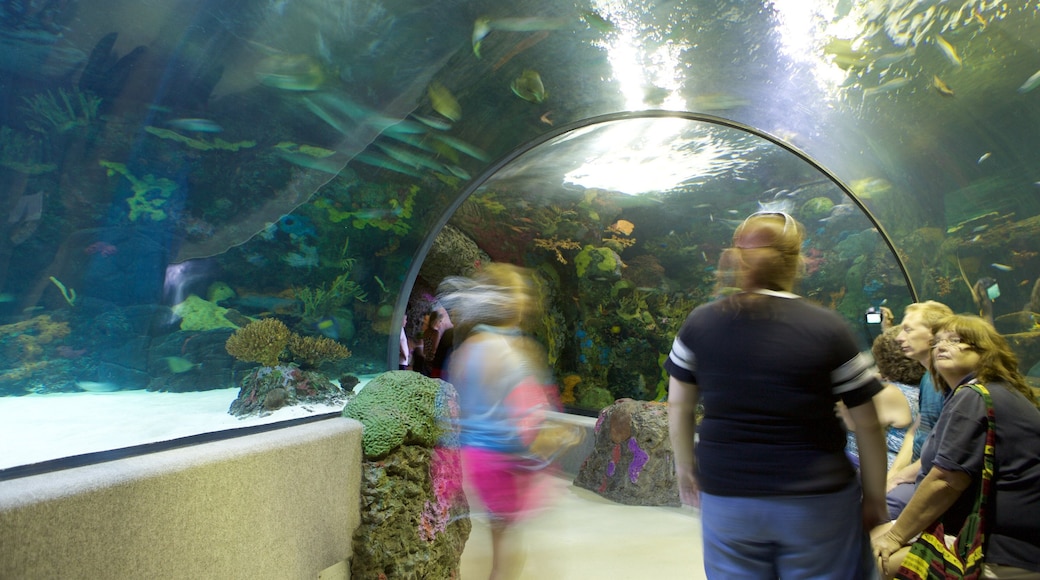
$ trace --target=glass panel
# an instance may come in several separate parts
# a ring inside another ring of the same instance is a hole
[[[665,110],[714,115],[766,132],[800,149],[848,185],[891,236],[921,298],[942,300],[958,311],[977,311],[975,284],[986,278],[996,283],[993,318],[1012,339],[1024,369],[1040,376],[1034,314],[1040,309],[1037,174],[1040,28],[1037,2],[881,0],[867,3],[841,0],[501,1],[481,0],[242,0],[151,2],[0,2],[0,308],[0,440],[54,441],[51,451],[26,462],[83,452],[85,426],[59,437],[61,397],[79,397],[109,410],[128,392],[142,397],[134,409],[101,421],[123,439],[89,446],[119,446],[181,435],[139,425],[164,405],[162,395],[220,393],[215,418],[190,410],[169,423],[195,424],[198,432],[224,429],[225,412],[255,364],[234,360],[222,344],[236,325],[218,306],[252,318],[277,317],[302,337],[333,333],[354,355],[322,370],[329,378],[378,372],[394,364],[397,334],[412,280],[437,259],[424,255],[429,239],[460,203],[459,196],[517,149],[584,120],[626,111]],[[679,207],[675,230],[725,242],[719,220],[740,218],[772,187],[791,190],[813,179],[769,145],[736,146],[746,140],[699,135],[689,143],[726,143],[759,169],[726,165],[706,146],[667,152],[695,175],[705,155],[719,168],[686,184],[697,204],[714,203],[725,215]],[[487,250],[500,254],[527,252],[534,240],[592,239],[592,231],[535,232],[522,220]],[[564,191],[598,191],[590,206],[631,198],[587,179],[601,173],[620,185],[625,175],[575,164]],[[518,167],[479,193],[519,199],[529,172]],[[207,321],[186,330],[172,309],[192,295]],[[527,203],[582,213],[555,185]],[[873,276],[834,301],[851,318],[854,299],[872,288]],[[637,243],[618,253],[630,269],[648,226],[619,216],[635,224]],[[801,289],[827,305],[841,284]],[[38,400],[46,400],[38,417],[10,425]],[[793,171],[791,176],[755,174],[771,164]],[[674,176],[676,169],[656,167],[643,181]],[[838,192],[811,185],[839,206],[845,203]],[[677,203],[655,182],[661,206]],[[0,460],[16,457],[9,444],[0,448]],[[283,410],[247,421],[277,420]],[[555,250],[538,248],[543,257],[556,260]],[[826,225],[822,236],[842,236]]]
[[[880,326],[864,324],[866,308],[885,305],[898,310],[911,301],[902,270],[875,226],[830,178],[790,151],[750,132],[699,120],[659,117],[608,121],[567,132],[525,153],[498,171],[468,198],[450,220],[450,243],[459,248],[459,231],[492,260],[523,264],[537,271],[550,306],[538,329],[564,390],[564,404],[596,411],[618,398],[661,399],[668,383],[661,366],[676,332],[691,308],[716,296],[716,271],[721,251],[729,246],[735,226],[754,211],[785,211],[805,224],[805,271],[798,290],[806,298],[841,312],[860,333],[864,349]],[[420,274],[430,282],[452,273],[427,265]]]

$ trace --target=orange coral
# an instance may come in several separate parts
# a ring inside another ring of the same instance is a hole
[[[288,344],[291,334],[290,330],[280,320],[273,318],[267,318],[252,322],[236,331],[226,342],[225,347],[228,353],[240,360],[248,362],[257,362],[266,366],[276,366],[282,353]]]
[[[349,357],[351,353],[346,347],[327,337],[305,337],[294,334],[289,337],[288,347],[294,360],[298,362],[304,367],[314,368],[324,362],[337,360]]]
[[[533,240],[536,247],[554,251],[559,262],[563,264],[568,264],[560,249],[574,250],[580,250],[581,246],[580,242],[569,240],[558,240],[556,235],[549,239],[536,238]]]

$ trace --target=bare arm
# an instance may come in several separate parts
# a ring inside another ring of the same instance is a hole
[[[698,392],[696,385],[670,377],[668,401],[669,432],[682,504],[700,507],[699,489],[696,481],[696,463],[694,451],[694,438],[696,430],[696,411]]]
[[[914,435],[917,427],[916,421],[906,432],[900,449],[890,468],[890,474],[898,472],[910,464],[910,460],[912,456]],[[892,484],[890,475],[887,487],[890,491]]]
[[[918,486],[906,507],[889,530],[873,540],[875,552],[887,567],[889,557],[946,512],[969,486],[972,480],[969,474],[958,471],[949,471],[933,467]]]
[[[887,454],[881,425],[878,419],[876,407],[871,399],[862,404],[848,409],[855,426],[854,432],[856,437],[861,469],[861,477],[863,489],[863,523],[868,530],[888,520],[885,492],[885,478],[887,470]]]
[[[888,489],[889,491],[897,485],[904,483],[911,483],[915,482],[921,469],[921,463],[919,458],[903,468],[896,470],[895,469],[889,474],[888,481]],[[907,440],[904,441],[904,446],[908,440],[911,447],[911,457],[912,455],[912,437],[908,436]]]

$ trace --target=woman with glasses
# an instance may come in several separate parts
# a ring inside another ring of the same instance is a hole
[[[758,213],[747,218],[734,232],[733,245],[720,259],[720,286],[728,289],[726,296],[693,310],[678,333],[665,366],[670,375],[669,400],[670,436],[683,503],[701,507],[705,567],[708,578],[869,578],[874,572],[866,530],[887,519],[884,496],[886,465],[885,444],[872,397],[882,389],[869,357],[860,353],[846,321],[834,312],[802,300],[792,291],[802,263],[803,226],[786,213]],[[854,421],[862,471],[862,488],[844,451],[847,436],[833,409],[839,399],[846,405]],[[703,420],[696,424],[697,405],[703,407]]]
[[[903,547],[939,518],[947,534],[957,534],[973,507],[981,485],[987,427],[987,409],[983,396],[971,388],[958,388],[975,382],[984,385],[992,397],[996,432],[995,455],[991,491],[983,518],[986,535],[983,578],[1040,578],[1040,414],[1035,396],[1018,370],[1018,360],[1003,337],[990,324],[976,316],[954,315],[939,320],[933,328],[931,371],[937,387],[945,393],[946,401],[935,427],[922,448],[921,469],[913,496],[896,521],[875,531],[874,548],[890,578],[908,550]]]

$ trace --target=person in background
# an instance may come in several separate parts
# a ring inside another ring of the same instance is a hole
[[[668,400],[669,431],[682,503],[701,507],[704,567],[709,579],[754,578],[870,578],[875,572],[866,531],[885,520],[884,485],[886,464],[884,439],[872,397],[882,389],[869,356],[860,353],[846,321],[834,312],[803,300],[791,291],[802,266],[803,227],[793,217],[782,213],[763,212],[749,216],[733,233],[733,246],[720,257],[720,271],[732,265],[734,272],[719,272],[721,285],[738,290],[697,308],[689,315],[675,339],[665,367],[670,376]],[[862,486],[845,454],[845,432],[833,409],[840,398],[854,419],[861,462]],[[696,419],[698,404],[703,405],[703,419],[699,427]]]
[[[405,314],[402,321],[402,325],[400,334],[399,355],[399,370],[406,370],[410,368],[412,353],[411,349],[405,328],[406,328],[408,323],[407,314]]]
[[[423,334],[423,350],[426,362],[426,374],[434,378],[441,378],[444,358],[438,358],[437,354],[446,333],[453,326],[450,316],[444,307],[438,304],[430,312],[428,325]],[[453,340],[453,336],[449,339]]]
[[[885,430],[889,472],[900,469],[911,463],[913,436],[919,409],[919,382],[925,371],[918,363],[905,357],[896,339],[899,329],[891,327],[875,338],[871,351],[883,382],[883,390],[873,397],[881,425]],[[843,404],[839,402],[838,407],[848,430],[846,451],[858,468],[858,450],[856,445],[853,420]]]
[[[491,264],[482,269],[474,278],[450,277],[439,286],[441,303],[453,314],[461,340],[451,358],[449,376],[458,393],[460,441],[462,449],[464,478],[486,508],[490,522],[492,547],[491,579],[518,577],[525,559],[516,524],[543,501],[548,480],[531,458],[530,448],[542,427],[545,412],[552,408],[550,395],[551,375],[542,345],[527,334],[528,326],[538,319],[540,308],[529,271],[506,264]]]
[[[921,467],[912,497],[896,521],[873,532],[875,552],[884,565],[886,577],[893,576],[908,549],[903,548],[937,519],[942,521],[946,534],[957,534],[979,498],[987,435],[987,406],[982,394],[965,385],[980,384],[989,391],[994,411],[996,438],[990,493],[983,515],[983,528],[986,535],[982,578],[1012,579],[1040,578],[1040,410],[1035,396],[1018,369],[1018,361],[1005,339],[986,321],[978,316],[957,315],[944,318],[935,323],[931,372],[947,399],[941,414],[921,453]]]
[[[922,445],[936,423],[942,410],[944,400],[941,392],[934,386],[931,374],[926,371],[919,384],[919,418],[912,442],[911,463],[904,468],[891,471],[888,476],[887,486],[887,504],[890,519],[895,519],[906,504],[913,492],[915,482],[920,469],[920,457]],[[930,363],[932,334],[931,327],[939,320],[954,313],[951,308],[937,301],[927,301],[907,305],[896,338],[904,355],[927,369]]]

